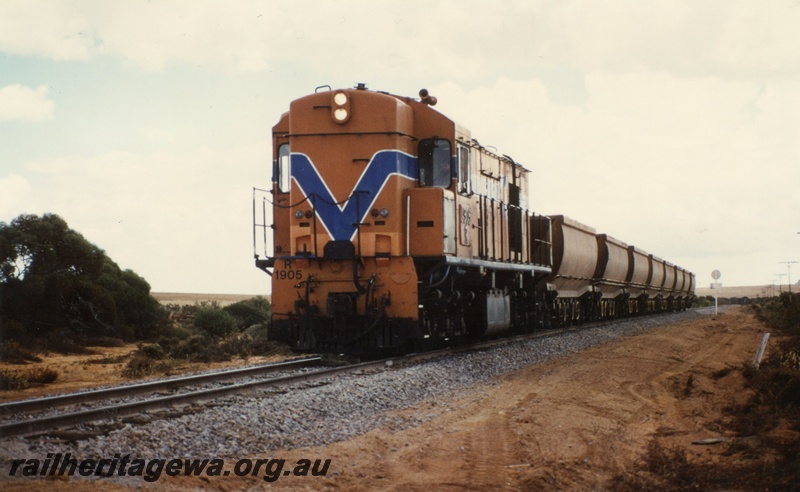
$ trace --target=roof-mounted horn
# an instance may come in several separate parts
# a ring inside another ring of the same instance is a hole
[[[419,93],[421,103],[431,106],[435,106],[437,102],[437,98],[430,95],[428,91],[429,90],[422,88]]]

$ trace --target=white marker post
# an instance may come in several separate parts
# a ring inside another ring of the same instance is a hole
[[[715,317],[718,313],[718,290],[722,288],[722,284],[717,282],[711,283],[711,288],[714,292],[715,308]],[[711,275],[714,280],[718,280],[721,276],[720,270],[714,270]]]
[[[769,339],[770,333],[767,332],[763,334],[761,343],[755,358],[754,363],[755,368],[758,369],[765,350],[768,339]]]

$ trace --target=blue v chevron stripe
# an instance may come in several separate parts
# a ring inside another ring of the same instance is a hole
[[[417,158],[396,150],[378,151],[371,159],[349,196],[339,200],[334,197],[313,162],[304,154],[291,154],[291,175],[302,192],[311,201],[322,224],[334,240],[352,240],[356,232],[355,224],[363,221],[390,176],[397,175],[416,180],[418,176]]]

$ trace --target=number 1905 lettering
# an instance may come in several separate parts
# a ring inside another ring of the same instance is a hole
[[[299,280],[303,278],[302,270],[279,270],[275,272],[278,279],[283,280]]]

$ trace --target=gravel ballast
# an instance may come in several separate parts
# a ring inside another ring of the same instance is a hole
[[[82,458],[108,457],[121,452],[146,459],[191,456],[234,458],[269,455],[275,450],[324,445],[358,436],[378,427],[401,429],[429,420],[436,415],[428,409],[404,413],[405,417],[398,417],[394,411],[430,407],[424,403],[443,402],[481,384],[492,384],[495,377],[645,330],[709,315],[709,309],[696,309],[685,312],[637,319],[541,338],[506,344],[482,351],[462,353],[412,365],[393,366],[289,387],[287,391],[232,397],[180,415],[140,424],[128,423],[103,435],[72,441],[49,437],[0,439],[1,468],[20,456],[44,456],[48,453],[71,453]],[[445,405],[437,411],[454,410]]]

